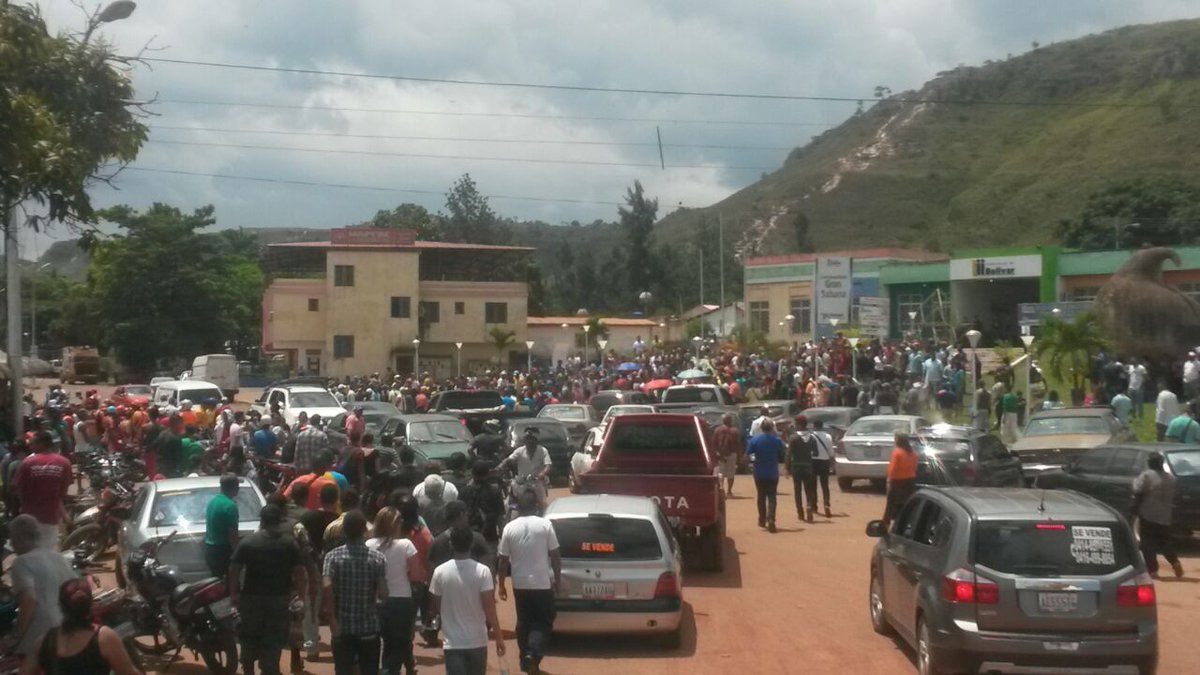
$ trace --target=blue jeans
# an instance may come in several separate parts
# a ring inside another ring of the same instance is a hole
[[[1132,418],[1136,419],[1140,419],[1143,417],[1144,395],[1144,388],[1139,388],[1135,389],[1131,388],[1129,391],[1129,395],[1132,401]]]
[[[485,675],[487,662],[487,647],[472,649],[448,649],[444,651],[445,667],[446,675]]]
[[[356,671],[360,675],[377,675],[379,670],[380,654],[380,637],[378,633],[366,635],[339,635],[332,638],[332,651],[335,675],[354,675]]]

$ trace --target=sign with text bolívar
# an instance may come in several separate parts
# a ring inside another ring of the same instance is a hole
[[[814,318],[817,323],[812,332],[817,333],[818,325],[831,325],[831,319],[837,319],[840,325],[849,325],[852,290],[851,258],[844,256],[826,256],[818,258],[817,263],[815,296],[817,308]]]

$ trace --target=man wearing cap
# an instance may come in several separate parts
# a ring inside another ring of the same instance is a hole
[[[743,460],[745,452],[741,430],[735,426],[732,414],[725,414],[722,418],[722,425],[717,428],[714,433],[714,442],[719,460],[718,472],[725,483],[727,496],[733,496],[732,490],[738,467]]]
[[[546,500],[546,484],[551,466],[551,461],[547,449],[539,444],[538,432],[535,427],[530,427],[525,430],[524,445],[516,449],[504,461],[502,465],[515,466],[515,477],[528,479],[532,488],[537,495],[539,504],[544,505]]]
[[[309,597],[314,580],[308,578],[305,559],[298,544],[284,525],[285,510],[278,505],[268,504],[262,508],[260,515],[260,529],[239,542],[233,554],[228,582],[231,603],[239,612],[240,620],[238,630],[241,663],[245,674],[253,675],[256,661],[262,675],[278,675],[281,652],[288,643],[290,618],[289,607],[293,594],[303,598]],[[291,575],[279,573],[285,570]],[[244,569],[244,584],[241,575]]]

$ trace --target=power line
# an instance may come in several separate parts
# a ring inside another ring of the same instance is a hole
[[[267,66],[157,57],[138,57],[143,61],[157,63],[250,71],[283,73],[454,85],[582,92],[765,100],[831,102],[858,104],[876,99],[874,95],[852,96],[798,95],[792,94],[728,92],[716,91],[607,87],[502,81],[489,81],[395,75],[274,66]],[[944,99],[905,97],[888,97],[887,102],[914,104],[994,105],[999,106],[1109,108],[1159,108],[1158,103],[1111,103],[1087,102],[1011,100]],[[1177,108],[1196,108],[1200,106],[1181,106]]]
[[[148,143],[156,144],[241,149],[367,156],[472,161],[483,161],[567,165],[648,168],[659,168],[660,164],[577,160],[562,160],[539,158],[498,157],[432,154],[428,153],[407,153],[355,150],[306,148],[297,147],[223,143],[196,142],[152,139]],[[749,166],[735,166],[710,164],[698,165],[665,165],[665,168],[684,169],[712,169],[773,171],[779,167]]]
[[[833,128],[835,124],[820,122],[795,122],[716,119],[660,118],[574,115],[555,115],[547,114],[418,110],[284,104],[232,101],[211,101],[188,99],[168,99],[156,99],[155,103],[167,104],[302,110],[418,115],[497,118],[536,119],[550,119],[555,120],[621,122],[759,126],[810,127]]]
[[[130,166],[123,169],[126,171],[211,178],[225,180],[231,180],[312,187],[321,187],[397,193],[445,196],[445,190],[433,190],[376,186],[261,177],[167,169],[152,167],[138,167]],[[535,197],[499,194],[483,195],[489,199],[587,205],[621,206],[623,202],[615,202],[596,200]]]
[[[249,129],[163,125],[152,124],[151,129],[157,129],[196,132],[213,132],[224,133],[343,138],[462,142],[509,144],[602,146],[635,147],[657,147],[658,143],[646,142],[593,141],[571,140],[483,138],[399,135],[361,134],[329,132],[315,132],[295,130]],[[768,146],[705,144],[684,144],[664,143],[663,147],[697,149],[791,151],[795,146]]]

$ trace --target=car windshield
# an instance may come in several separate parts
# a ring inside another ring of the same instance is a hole
[[[931,437],[921,437],[919,441],[920,450],[923,454],[937,457],[941,459],[953,459],[968,458],[970,450],[970,444],[968,440],[959,438]]]
[[[469,442],[473,439],[466,427],[458,421],[440,420],[428,422],[415,422],[408,425],[408,442]]]
[[[548,406],[539,413],[539,416],[548,417],[561,420],[578,421],[582,421],[587,419],[585,409],[581,406]]]
[[[624,415],[635,414],[645,414],[654,412],[654,407],[645,405],[619,405],[609,408],[605,415],[607,419]]]
[[[1116,523],[1072,523],[1057,521],[981,521],[978,526],[975,551],[976,563],[1003,573],[1031,576],[1060,576],[1109,574],[1132,564],[1134,560],[1133,546],[1124,525]]]
[[[664,402],[671,403],[720,403],[717,393],[712,388],[700,388],[688,387],[677,389],[669,389],[664,398]]]
[[[551,520],[559,542],[561,557],[569,559],[626,561],[641,560],[654,560],[664,557],[657,532],[651,522],[644,519],[615,517],[604,515],[593,515],[588,517],[559,518]]]
[[[197,404],[211,398],[220,402],[223,396],[220,390],[215,388],[188,389],[180,391],[180,400],[188,400]]]
[[[339,408],[342,406],[333,395],[326,391],[312,392],[291,392],[290,397],[289,406],[293,408]]]
[[[1106,419],[1098,416],[1065,416],[1061,417],[1042,417],[1031,419],[1026,428],[1025,436],[1033,436],[1059,434],[1091,434],[1106,435],[1110,434],[1111,430]]]
[[[1166,457],[1172,473],[1177,476],[1200,476],[1200,450],[1187,450],[1167,453]]]
[[[902,419],[860,419],[847,429],[846,436],[876,436],[880,435],[887,436],[893,435],[898,432],[907,432],[910,428],[909,421]]]
[[[438,399],[438,409],[454,409],[461,410],[495,408],[503,406],[504,404],[499,393],[494,391],[480,391],[476,392],[464,391],[444,392]]]
[[[214,485],[210,487],[201,487],[189,490],[177,490],[156,493],[154,502],[151,508],[149,523],[151,527],[180,527],[185,528],[205,523],[207,506],[219,492],[219,487]],[[243,485],[235,499],[238,509],[240,522],[258,522],[263,503],[257,492]]]
[[[153,390],[150,386],[144,385],[132,385],[124,387],[126,395],[143,396],[150,396]]]
[[[513,424],[512,431],[514,438],[519,439],[523,438],[526,430],[532,428],[536,430],[541,441],[552,440],[566,440],[568,435],[565,427],[560,424],[551,423],[547,424],[525,423],[527,424]]]
[[[628,424],[614,427],[608,436],[608,448],[615,452],[635,454],[648,452],[659,453],[663,452],[668,453],[695,454],[700,453],[700,439],[693,424],[648,425],[642,424]]]

